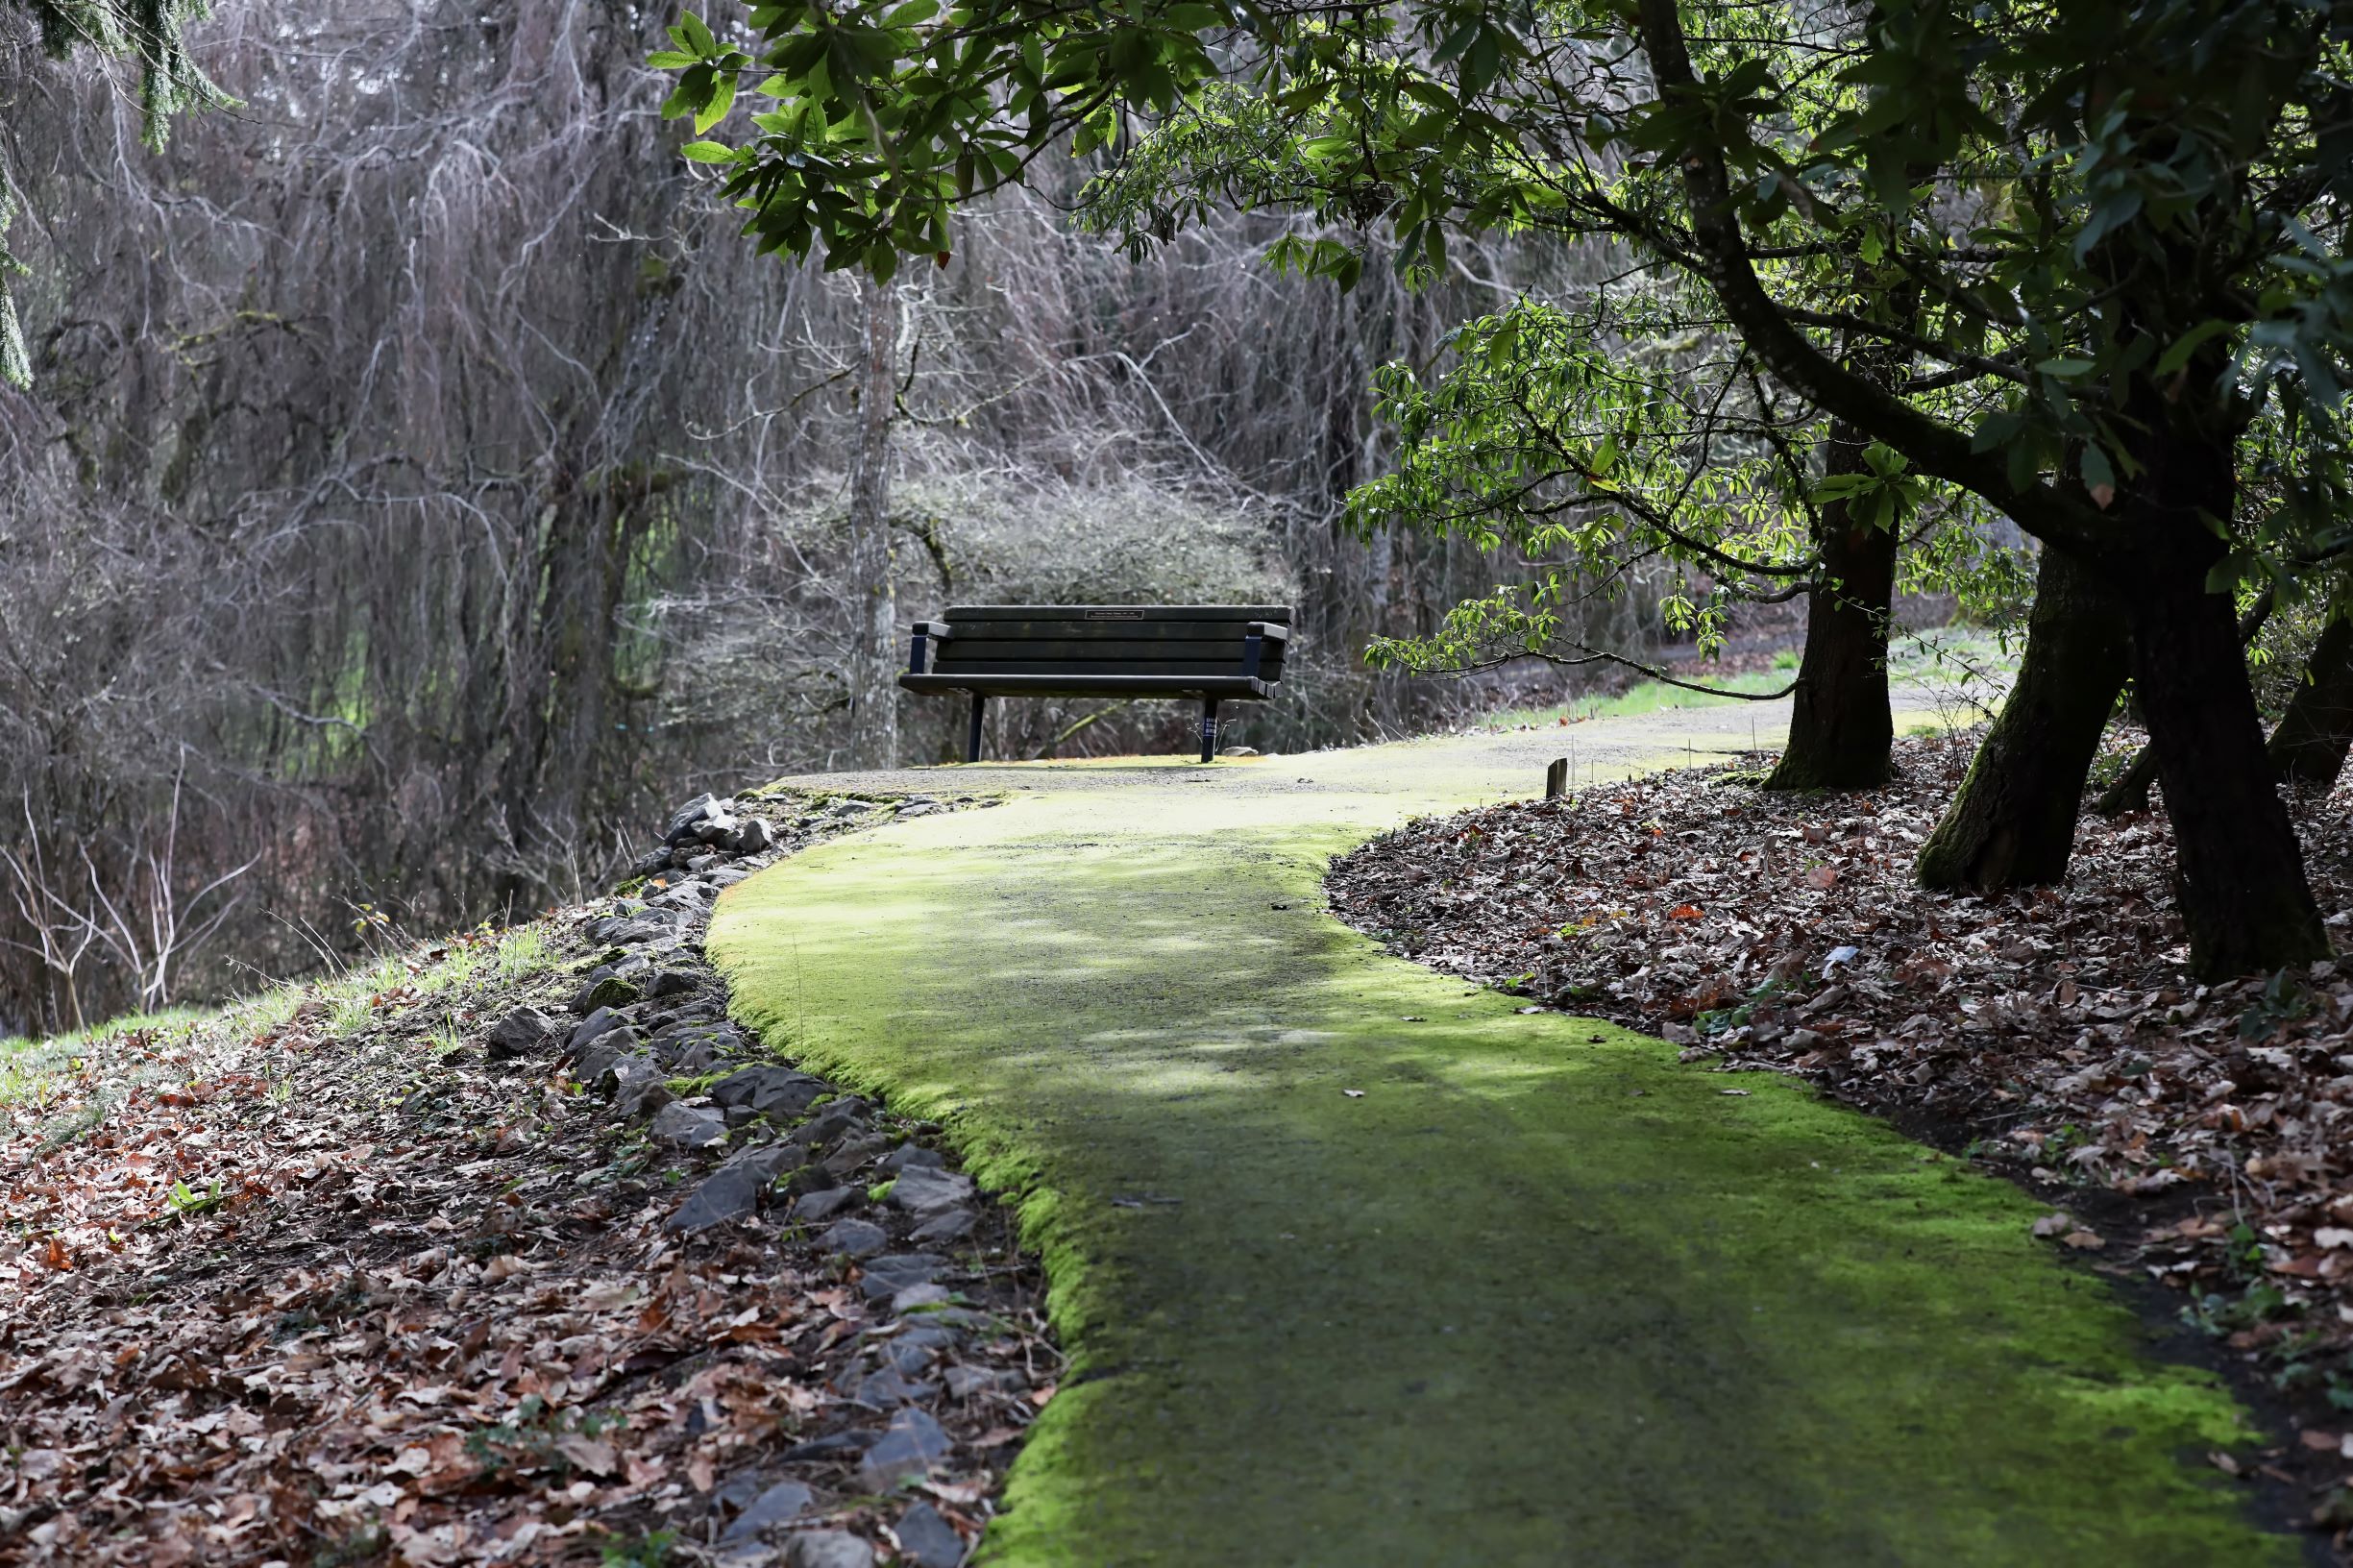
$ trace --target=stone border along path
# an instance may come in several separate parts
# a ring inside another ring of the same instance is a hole
[[[699,947],[715,894],[784,856],[881,822],[989,803],[971,795],[821,801],[748,792],[727,801],[701,796],[672,816],[661,844],[631,868],[631,879],[663,879],[651,893],[615,898],[584,933],[608,953],[579,978],[567,1044],[573,1078],[701,1174],[665,1224],[691,1247],[776,1205],[780,1249],[813,1273],[833,1269],[846,1287],[816,1347],[799,1346],[790,1380],[831,1389],[813,1433],[773,1459],[717,1478],[704,1510],[670,1516],[701,1559],[747,1568],[871,1568],[879,1539],[913,1568],[956,1568],[986,1511],[989,1475],[971,1484],[973,1456],[1014,1441],[1059,1369],[1033,1365],[1032,1345],[1005,1332],[998,1313],[1029,1311],[1041,1290],[1034,1259],[1020,1257],[1007,1218],[975,1203],[973,1184],[940,1148],[939,1124],[893,1115],[818,1076],[786,1067],[726,1022]],[[534,1009],[515,1009],[491,1030],[492,1057],[532,1055],[560,1026]],[[702,1091],[681,1097],[672,1089],[684,1075]]]
[[[2200,1458],[2253,1433],[2211,1373],[2161,1360],[2143,1324],[2097,1277],[2056,1261],[2029,1233],[2042,1209],[2022,1193],[1773,1075],[1704,1072],[1647,1036],[1519,1004],[1389,956],[1322,913],[1319,882],[1329,857],[1412,815],[1533,793],[1565,734],[1548,730],[1213,764],[1144,759],[897,772],[801,784],[1003,791],[999,809],[931,818],[811,849],[722,895],[708,947],[735,987],[735,1016],[805,1066],[942,1122],[984,1186],[1017,1191],[1072,1371],[1035,1427],[979,1557],[997,1564],[1604,1564],[2244,1565],[2299,1561],[2303,1545],[2250,1517],[2246,1493]],[[1787,720],[1745,705],[1577,725],[1581,773],[1605,777],[1732,753]]]

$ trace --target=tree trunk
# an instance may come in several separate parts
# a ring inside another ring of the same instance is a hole
[[[2067,870],[2084,781],[2129,666],[2129,633],[2122,611],[2087,569],[2060,550],[2043,551],[2020,676],[1972,762],[1968,776],[1916,860],[1919,884],[1934,890],[1984,892],[2060,881]]]
[[[849,506],[850,655],[847,672],[851,747],[854,758],[864,766],[891,768],[897,761],[896,616],[892,577],[888,506],[889,436],[895,405],[896,297],[893,287],[862,277],[860,283],[864,333],[858,379],[858,438]]]
[[[2236,496],[2232,441],[2168,427],[2161,417],[2150,417],[2143,500],[2132,505],[2148,543],[2125,563],[2133,676],[2145,712],[2166,806],[2175,830],[2178,894],[2197,975],[2212,980],[2329,957],[2329,941],[2304,874],[2300,847],[2267,756],[2229,596],[2206,591],[2206,575],[2227,547],[2202,520],[2232,517]]]
[[[1852,508],[1846,502],[1831,502],[1821,507],[1815,529],[1823,575],[1809,594],[1806,638],[1796,687],[1788,746],[1765,786],[1769,790],[1868,788],[1887,781],[1893,734],[1887,671],[1888,635],[1898,542],[1896,531],[1852,521]],[[1826,447],[1826,477],[1862,472],[1868,437],[1851,426],[1833,422]]]
[[[2325,790],[2333,786],[2342,769],[2353,738],[2353,606],[2341,598],[2309,658],[2304,676],[2266,748],[2282,781]]]

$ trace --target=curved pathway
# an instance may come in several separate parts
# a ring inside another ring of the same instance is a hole
[[[818,1068],[944,1120],[985,1180],[1022,1190],[1073,1367],[1020,1458],[983,1559],[1003,1564],[1365,1565],[2238,1565],[2298,1561],[2295,1543],[2260,1531],[2203,1453],[2249,1434],[2211,1377],[2155,1360],[2136,1316],[2028,1233],[2040,1210],[2022,1194],[1777,1078],[1699,1071],[1652,1038],[1516,1004],[1389,956],[1322,914],[1318,881],[1329,856],[1412,814],[1534,793],[1566,730],[1196,765],[1171,759],[978,768],[841,778],[846,787],[1005,792],[1005,806],[919,819],[791,859],[726,894],[710,935],[748,1021]],[[1581,770],[1615,773],[1741,747],[1786,717],[1742,706],[1577,725]]]

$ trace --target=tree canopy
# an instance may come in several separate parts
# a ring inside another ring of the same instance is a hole
[[[1767,381],[1872,453],[1840,478],[1849,500],[1916,504],[1918,480],[1949,487],[2114,578],[2132,600],[2136,678],[2181,837],[2194,946],[2217,968],[2327,951],[2268,779],[2226,594],[2243,578],[2285,575],[2338,547],[2349,293],[2337,184],[2353,135],[2345,18],[2312,0],[2123,0],[1746,5],[1615,0],[1541,7],[1444,1],[1342,12],[1298,0],[859,0],[754,6],[747,37],[723,39],[688,15],[655,62],[680,73],[669,110],[697,123],[690,157],[721,167],[759,246],[890,276],[903,254],[945,256],[948,213],[1061,143],[1112,161],[1121,233],[1142,248],[1217,207],[1294,210],[1388,234],[1399,269],[1426,278],[1447,264],[1449,236],[1502,229],[1612,244],[1737,342],[1720,382]],[[1324,235],[1278,246],[1275,259],[1349,285],[1362,275],[1370,246]],[[1624,432],[1591,421],[1544,466],[1574,477],[1624,459]],[[2240,451],[2256,429],[2295,457],[2243,485]],[[744,135],[722,138],[741,82],[759,103]],[[1448,453],[1449,486],[1485,483],[1468,448]],[[1529,324],[1504,324],[1483,340],[1514,346]],[[1606,348],[1596,333],[1555,364]],[[1620,499],[1640,528],[1663,522]]]

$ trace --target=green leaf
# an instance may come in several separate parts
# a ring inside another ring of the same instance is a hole
[[[737,90],[736,79],[731,75],[721,75],[716,78],[711,98],[701,110],[694,117],[694,128],[698,134],[706,133],[725,118],[732,106]]]
[[[2218,319],[2210,319],[2192,329],[2166,350],[2152,369],[2152,375],[2158,378],[2169,377],[2185,367],[2200,346],[2229,329],[2229,323]]]
[[[2087,443],[2083,449],[2080,460],[2081,477],[2085,489],[2096,504],[2104,510],[2113,501],[2116,488],[2116,477],[2109,458],[2102,449],[2096,444]]]
[[[709,140],[698,140],[684,145],[680,150],[687,159],[699,162],[708,163],[722,163],[731,161],[736,156],[736,150],[723,143]]]

